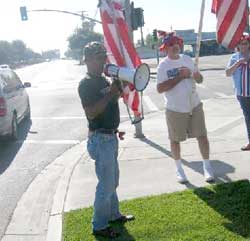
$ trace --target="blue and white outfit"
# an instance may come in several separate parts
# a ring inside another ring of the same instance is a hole
[[[247,130],[249,142],[250,144],[250,63],[248,60],[247,62],[240,65],[235,71],[232,76],[233,78],[234,87],[236,95],[242,109],[245,119]],[[242,58],[245,57],[239,52],[236,53],[232,55],[227,67],[229,68]]]

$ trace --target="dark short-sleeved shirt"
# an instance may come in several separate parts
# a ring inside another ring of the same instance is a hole
[[[110,90],[110,84],[104,76],[97,77],[87,74],[85,78],[79,82],[78,92],[83,106],[90,106],[101,100]],[[107,105],[103,113],[102,113],[92,120],[87,117],[89,129],[92,131],[98,129],[117,129],[119,125],[120,121],[119,105],[117,99],[112,99]]]

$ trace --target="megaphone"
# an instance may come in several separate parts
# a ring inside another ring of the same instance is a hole
[[[104,71],[105,75],[111,77],[119,79],[120,81],[124,81],[132,83],[138,92],[142,92],[147,86],[149,82],[150,78],[150,69],[148,65],[144,63],[140,65],[136,68],[136,69],[124,67],[120,67],[113,64],[106,64],[104,68]]]

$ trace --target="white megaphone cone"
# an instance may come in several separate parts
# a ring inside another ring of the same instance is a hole
[[[148,65],[144,63],[140,65],[136,68],[136,69],[124,67],[119,67],[113,64],[106,64],[104,70],[105,75],[109,76],[110,77],[118,78],[120,81],[124,81],[132,83],[137,91],[142,92],[147,86],[149,82],[150,78],[150,69]]]

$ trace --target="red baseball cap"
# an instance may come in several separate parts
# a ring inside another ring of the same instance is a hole
[[[250,42],[250,36],[247,34],[243,34],[240,39],[239,42],[239,43],[243,41],[247,41]]]
[[[159,49],[161,50],[159,51],[163,51],[166,50],[167,47],[170,47],[176,44],[178,44],[181,49],[183,46],[183,39],[177,36],[175,36],[173,32],[168,34],[167,34],[163,39],[162,43]]]

